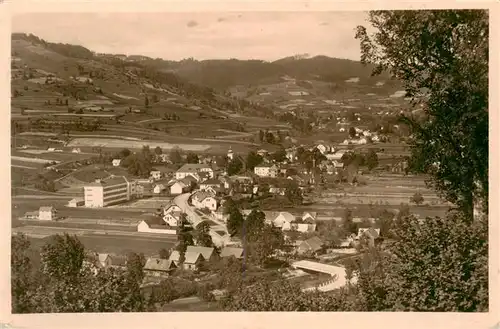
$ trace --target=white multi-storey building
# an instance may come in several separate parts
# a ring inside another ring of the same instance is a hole
[[[131,191],[130,184],[126,178],[122,176],[118,177],[111,177],[111,178],[93,183],[84,187],[84,198],[86,207],[105,207],[111,205],[116,204],[130,200]]]

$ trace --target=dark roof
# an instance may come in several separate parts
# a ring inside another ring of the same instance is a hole
[[[146,262],[145,267],[144,265],[144,270],[163,271],[169,271],[174,268],[176,267],[172,260],[155,258],[149,258]]]
[[[209,179],[201,183],[201,184],[208,185],[221,185],[222,183],[218,179],[212,178],[213,179]]]
[[[307,246],[310,250],[315,251],[320,250],[322,247],[323,243],[319,237],[313,237],[309,239],[302,242],[304,243],[300,244],[303,245]]]
[[[210,168],[210,166],[206,164],[186,164],[177,170],[177,172],[196,172],[202,169],[206,168]]]

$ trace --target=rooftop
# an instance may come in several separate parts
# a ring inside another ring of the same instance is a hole
[[[201,253],[205,260],[206,259],[210,259],[210,258],[214,252],[215,251],[214,248],[198,246],[188,246],[187,248],[187,252],[192,252]]]
[[[300,268],[313,271],[318,272],[329,274],[333,276],[336,275],[340,278],[346,277],[345,276],[345,268],[339,266],[335,266],[316,262],[306,260],[303,260],[292,263],[292,267],[296,268]]]
[[[186,164],[184,165],[176,171],[179,172],[196,172],[202,169],[210,169],[210,166],[206,164]]]
[[[168,271],[175,267],[175,265],[172,260],[168,259],[164,259],[156,258],[150,257],[152,258],[148,258],[144,267],[144,270],[163,271]]]
[[[233,256],[237,258],[239,258],[243,257],[244,248],[228,247],[224,247],[221,251],[220,257],[228,257]]]

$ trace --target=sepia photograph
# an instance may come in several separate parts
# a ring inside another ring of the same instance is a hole
[[[10,51],[10,274],[11,314],[150,312],[453,312],[484,313],[491,312],[489,276],[489,79],[490,11],[486,9],[411,9],[393,10],[150,12],[22,12],[11,16]]]

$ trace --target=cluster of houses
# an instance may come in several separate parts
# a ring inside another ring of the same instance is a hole
[[[382,241],[380,234],[380,229],[376,229],[372,227],[368,228],[359,228],[357,234],[353,234],[341,241],[339,245],[335,246],[334,250],[338,251],[340,249],[348,249],[352,250],[358,246],[359,246],[362,241],[368,245],[373,246]],[[296,246],[295,251],[300,255],[320,255],[326,251],[326,246],[324,242],[317,236],[315,236],[305,240],[297,240],[295,243]]]
[[[202,269],[203,265],[212,262],[219,260],[223,258],[234,257],[241,260],[244,256],[244,252],[243,248],[231,247],[225,247],[221,249],[219,254],[214,247],[188,246],[184,254],[184,259],[182,262],[180,253],[176,250],[172,250],[168,259],[161,258],[158,256],[149,257],[146,261],[143,269],[146,277],[145,282],[155,278],[161,278],[168,277],[175,269],[180,268],[192,271],[197,271]],[[85,265],[92,269],[96,272],[98,269],[125,268],[127,264],[127,258],[123,256],[103,253],[98,253],[88,252],[85,262]]]

